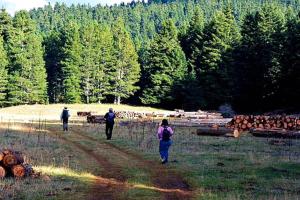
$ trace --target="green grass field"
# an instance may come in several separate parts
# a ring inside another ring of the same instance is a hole
[[[116,124],[113,135],[113,140],[108,142],[105,140],[104,125],[94,124],[71,124],[70,133],[62,133],[60,123],[54,124],[45,124],[41,127],[38,123],[19,123],[10,121],[0,123],[0,148],[10,148],[24,152],[25,160],[34,166],[35,170],[43,174],[38,178],[27,178],[19,180],[12,178],[7,178],[0,181],[0,199],[93,199],[93,195],[99,199],[214,199],[299,199],[300,193],[300,140],[263,138],[257,138],[245,133],[239,138],[215,137],[206,137],[193,134],[196,130],[191,127],[174,127],[175,133],[170,151],[170,163],[164,166],[159,163],[158,144],[156,137],[157,123],[135,123],[135,122]],[[184,183],[188,184],[188,191],[185,191]],[[182,196],[186,192],[189,197]]]

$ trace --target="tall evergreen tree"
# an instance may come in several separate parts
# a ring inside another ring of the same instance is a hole
[[[257,109],[270,107],[275,105],[278,98],[276,98],[279,88],[279,82],[281,71],[281,66],[280,62],[282,55],[282,47],[284,27],[285,22],[284,15],[280,8],[274,5],[266,5],[260,10],[253,14],[248,14],[245,18],[242,28],[242,40],[239,52],[239,57],[236,62],[239,64],[239,76],[237,76],[240,88],[239,87],[237,102],[240,108],[245,107],[242,105],[249,105],[243,109],[253,110]]]
[[[186,67],[186,62],[184,53],[181,48],[179,43],[177,30],[172,20],[168,20],[163,23],[161,32],[157,35],[151,43],[149,48],[146,54],[145,63],[143,67],[142,83],[144,87],[143,92],[141,99],[142,103],[147,104],[158,104],[162,102],[168,102],[173,98],[170,96],[175,80],[181,80],[184,76],[187,70]]]
[[[41,41],[41,37],[36,33],[36,29],[35,25],[31,19],[26,11],[21,11],[15,14],[13,21],[13,29],[10,33],[8,43],[8,51],[11,62],[9,69],[9,86],[8,99],[10,103],[14,104],[30,103],[28,104],[37,103],[43,103],[47,102],[47,88],[45,64],[43,58],[43,50]]]
[[[60,32],[53,31],[45,38],[44,42],[45,50],[45,57],[44,55],[46,66],[47,72],[48,90],[48,94],[50,103],[56,103],[63,102],[64,93],[63,90],[63,76],[61,63],[60,63],[63,57],[63,50],[62,50],[64,42],[63,40],[62,33]]]
[[[196,66],[197,60],[199,60],[203,46],[203,35],[204,21],[204,17],[203,13],[201,9],[197,7],[193,16],[190,22],[190,25],[187,32],[183,37],[181,40],[181,45],[185,53],[188,63],[188,69],[189,73],[193,73],[194,74]]]
[[[283,64],[282,69],[282,78],[280,86],[280,91],[283,102],[283,106],[293,107],[300,108],[299,104],[300,98],[299,99],[300,89],[299,87],[300,83],[300,12],[297,16],[293,16],[288,20],[287,25],[286,38],[286,42],[284,46],[284,53],[282,61]]]
[[[7,86],[8,80],[8,76],[7,69],[9,62],[8,64],[8,60],[6,52],[4,48],[3,39],[1,35],[0,37],[0,78],[1,76],[0,83],[0,105],[1,107],[6,104]]]
[[[132,40],[129,34],[126,30],[122,19],[118,19],[113,26],[112,31],[114,35],[114,45],[115,53],[114,51],[116,61],[113,67],[109,71],[111,86],[110,90],[110,94],[114,96],[116,105],[121,103],[121,98],[127,98],[132,95],[139,88],[136,85],[139,79],[140,75],[140,66],[138,62],[138,56],[136,51]]]
[[[196,71],[202,88],[203,94],[203,105],[209,108],[213,108],[217,107],[221,104],[226,102],[230,102],[232,93],[233,82],[231,76],[233,70],[230,63],[232,59],[232,54],[233,50],[238,43],[240,39],[239,31],[236,23],[232,13],[232,11],[229,7],[221,11],[217,11],[213,17],[210,23],[206,25],[204,32],[204,39],[203,48]]]
[[[81,74],[82,79],[81,84],[83,88],[86,103],[94,102],[100,102],[105,98],[106,88],[109,87],[109,78],[106,74],[107,71],[113,67],[114,60],[113,49],[113,35],[109,28],[104,25],[100,27],[97,23],[91,22],[82,27],[82,44],[83,46],[81,54],[82,58]]]
[[[96,34],[96,43],[99,44],[95,47],[97,52],[97,70],[93,72],[93,82],[94,88],[92,102],[96,102],[100,103],[103,100],[110,94],[110,90],[112,89],[110,85],[112,78],[110,75],[112,73],[114,66],[115,68],[116,59],[114,49],[114,43],[113,34],[111,30],[108,26],[104,25],[101,26],[101,27],[97,29]]]
[[[63,81],[64,99],[64,103],[80,103],[81,101],[82,90],[80,86],[81,80],[81,75],[80,66],[82,62],[81,55],[82,47],[80,41],[79,27],[75,22],[70,22],[63,30],[62,32],[64,44],[62,49],[63,57],[60,63],[62,66],[62,77]]]
[[[9,35],[10,30],[11,32],[12,24],[12,20],[11,16],[7,13],[5,9],[1,9],[0,14],[0,33],[3,38],[5,45],[8,41]]]

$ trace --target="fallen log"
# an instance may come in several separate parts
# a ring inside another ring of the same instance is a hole
[[[92,115],[91,114],[91,112],[83,112],[79,111],[78,113],[77,111],[77,116],[83,117],[88,116]]]
[[[208,128],[202,127],[204,128],[198,128],[196,133],[198,134],[196,135],[203,136],[221,136],[232,133],[233,131],[231,129],[225,128]]]
[[[300,138],[300,132],[298,131],[292,131],[282,130],[273,129],[275,130],[258,129],[254,129],[250,130],[250,132],[253,136],[258,137],[278,138],[286,138],[295,139]]]

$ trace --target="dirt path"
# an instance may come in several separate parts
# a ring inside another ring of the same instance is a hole
[[[98,163],[103,170],[92,187],[88,199],[94,200],[98,199],[100,200],[104,199],[108,200],[113,199],[118,199],[118,195],[128,189],[138,187],[138,186],[128,184],[126,180],[128,179],[122,170],[122,166],[129,166],[133,165],[149,173],[151,177],[152,186],[147,186],[149,189],[154,190],[162,194],[162,198],[167,200],[186,199],[192,199],[193,194],[189,186],[182,178],[179,174],[169,169],[157,162],[146,160],[141,156],[127,150],[114,145],[112,143],[100,141],[90,136],[77,131],[72,130],[70,135],[74,136],[82,141],[86,141],[93,145],[94,148],[102,149],[109,151],[110,155],[117,157],[120,163],[115,163],[109,160],[105,155],[101,155],[100,153],[89,148],[77,141],[72,140],[71,137],[67,137],[61,132],[51,127],[50,132],[53,135],[61,135],[61,139],[65,142],[71,144],[88,155]]]
[[[181,176],[173,171],[168,169],[164,166],[157,162],[146,160],[141,156],[108,142],[101,143],[101,144],[109,147],[112,151],[117,152],[117,154],[123,157],[127,157],[131,160],[135,160],[137,162],[137,166],[142,169],[146,171],[150,172],[151,176],[152,182],[157,191],[159,191],[164,194],[165,199],[190,199],[192,196],[192,192],[190,186],[183,180]],[[96,139],[90,136],[81,133],[76,131],[72,131],[77,135],[82,137],[90,141],[96,141]]]

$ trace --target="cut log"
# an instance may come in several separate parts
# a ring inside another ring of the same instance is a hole
[[[17,165],[18,163],[18,158],[13,154],[9,154],[5,155],[2,162],[3,162],[4,166],[8,167],[12,167],[13,165]]]
[[[4,169],[1,165],[0,167],[0,178],[4,178],[6,176],[6,172],[5,167]]]
[[[4,155],[1,151],[0,153],[0,161],[2,161],[4,157]]]
[[[15,177],[20,178],[24,177],[25,176],[26,170],[24,166],[20,165],[14,165],[12,168],[12,172]]]
[[[197,135],[204,136],[222,136],[227,134],[232,133],[232,130],[227,128],[220,128],[216,129],[208,128],[201,128],[197,129]]]
[[[288,138],[295,139],[300,138],[300,132],[298,131],[290,131],[274,129],[270,130],[260,129],[254,129],[249,132],[251,132],[253,136],[260,137],[280,138]]]
[[[240,137],[240,131],[237,129],[235,129],[233,133],[234,137],[236,138]]]

